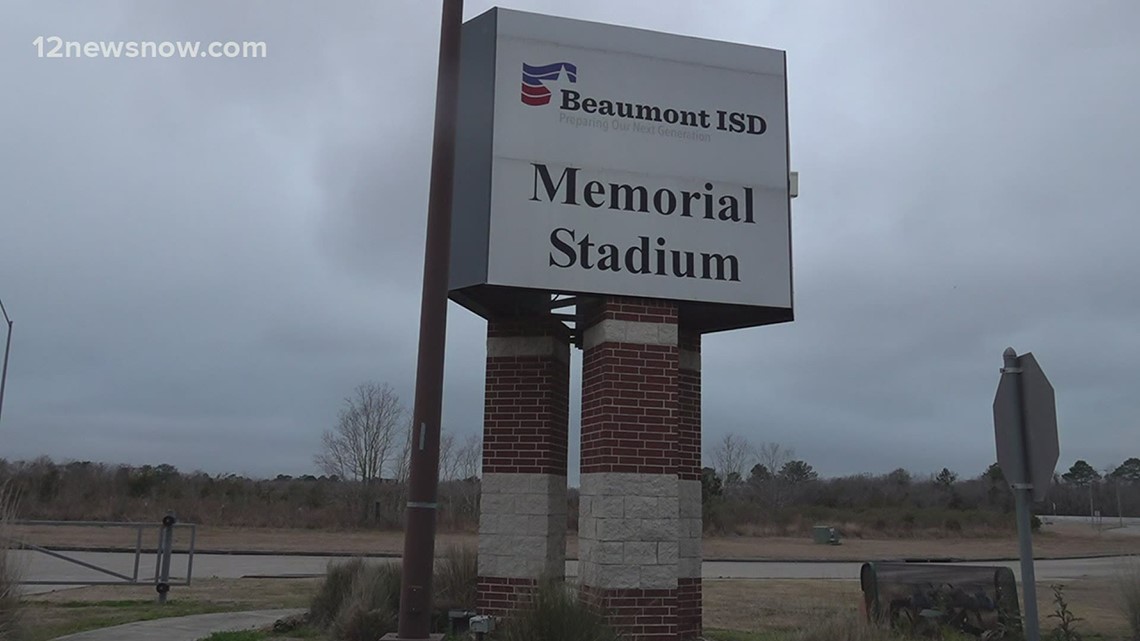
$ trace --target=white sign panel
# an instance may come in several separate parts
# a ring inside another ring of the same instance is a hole
[[[779,51],[535,15],[497,9],[466,26],[461,109],[473,105],[471,96],[493,97],[493,108],[471,110],[490,117],[490,132],[472,133],[479,118],[461,117],[459,173],[470,170],[490,183],[489,193],[456,191],[456,243],[486,244],[474,281],[453,275],[453,286],[474,283],[580,293],[598,293],[783,308],[792,307],[789,213],[785,54]],[[485,232],[466,235],[465,230],[477,229],[486,220]],[[479,172],[476,163],[490,162],[490,172]],[[461,257],[460,271],[472,267]],[[480,254],[469,248],[458,255]],[[480,47],[480,37],[494,42]]]

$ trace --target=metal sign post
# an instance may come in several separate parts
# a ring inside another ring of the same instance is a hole
[[[449,251],[455,151],[455,130],[459,73],[459,51],[463,0],[444,0],[443,4],[427,226],[413,420],[413,445],[410,452],[409,493],[405,534],[397,640],[429,639],[431,619],[432,574],[434,563],[439,456],[448,293]]]
[[[1011,347],[1004,351],[1000,382],[993,403],[995,438],[999,466],[1014,492],[1015,500],[1027,641],[1040,641],[1040,637],[1032,547],[1030,516],[1030,505],[1033,500],[1044,500],[1059,454],[1054,391],[1051,385],[1031,353],[1019,357]]]

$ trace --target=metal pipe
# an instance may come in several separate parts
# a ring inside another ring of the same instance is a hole
[[[173,532],[174,518],[173,513],[169,513],[164,518],[161,532],[160,575],[157,587],[158,595],[158,601],[161,605],[166,603],[170,584],[170,577],[171,559],[173,544]]]
[[[1117,504],[1118,518],[1118,523],[1120,528],[1124,528],[1123,514],[1120,493],[1120,480],[1118,479],[1114,482],[1116,493]]]
[[[136,542],[134,554],[135,554],[133,568],[133,581],[137,583],[138,579],[142,549],[143,527],[140,523],[136,530]]]
[[[409,489],[403,559],[398,635],[399,639],[425,639],[429,637],[431,618],[431,582],[434,560],[440,433],[446,332],[451,216],[453,189],[461,27],[463,11],[463,0],[444,0],[442,10],[435,115],[421,304],[417,369],[412,427],[414,439],[410,454]]]
[[[13,322],[8,316],[1,300],[0,302],[0,313],[2,313],[7,326],[7,334],[2,368],[0,368],[0,417],[2,417],[2,413],[5,389],[12,332],[13,330]]]
[[[1094,530],[1098,525],[1095,513],[1093,495],[1093,481],[1090,479],[1088,482],[1088,487],[1090,511],[1090,523],[1092,523]]]
[[[161,567],[163,547],[164,537],[164,529],[161,525],[158,530],[158,539],[155,551],[155,561],[156,559],[154,578],[154,584],[157,585],[160,581]]]
[[[24,542],[18,542],[21,548],[31,550],[55,558],[104,574],[120,579],[127,582],[132,582],[132,577],[74,558],[52,550]]]
[[[193,566],[196,544],[196,525],[192,525],[190,529],[190,538],[188,554],[187,566],[186,585],[189,586],[192,579]]]

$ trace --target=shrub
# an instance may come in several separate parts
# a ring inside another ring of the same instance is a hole
[[[396,629],[398,619],[401,583],[401,565],[389,562],[370,562],[357,558],[349,561],[329,564],[325,579],[319,587],[310,604],[308,619],[315,627],[329,631],[339,641],[372,641]],[[477,553],[474,547],[451,547],[438,560],[433,578],[435,626],[445,624],[447,609],[474,609],[476,605],[478,576]]]
[[[335,638],[342,641],[374,641],[388,633],[396,631],[398,618],[401,577],[399,565],[390,563],[368,564],[361,564],[341,605],[329,628]]]
[[[478,581],[478,564],[477,549],[472,546],[450,546],[437,561],[433,579],[434,604],[437,609],[444,610],[454,609],[475,610],[477,603]]]
[[[363,559],[354,559],[348,562],[336,563],[330,563],[327,568],[325,580],[320,585],[310,604],[310,620],[317,626],[321,628],[327,628],[335,618],[352,586],[354,578],[364,564]]]
[[[16,495],[4,484],[0,484],[0,640],[16,640],[22,637],[21,620],[23,604],[17,589],[18,573],[14,558],[9,554],[10,544],[8,524],[14,516],[16,509]]]
[[[1055,641],[1081,641],[1083,635],[1075,629],[1075,623],[1084,619],[1076,616],[1069,609],[1068,604],[1064,596],[1064,585],[1056,584],[1051,586],[1054,597],[1055,611],[1047,617],[1057,619],[1057,624],[1049,637]]]
[[[332,631],[337,638],[346,641],[371,641],[395,629],[398,612],[400,585],[400,566],[393,563],[367,563],[361,558],[346,562],[330,564],[324,581],[319,588],[310,605],[310,619],[315,626]]]
[[[494,634],[495,641],[618,641],[623,637],[608,625],[602,612],[583,603],[574,589],[555,581],[543,581],[529,603],[508,615]]]
[[[1138,557],[1123,568],[1118,578],[1120,591],[1118,597],[1119,606],[1130,627],[1132,641],[1140,641],[1140,557]]]

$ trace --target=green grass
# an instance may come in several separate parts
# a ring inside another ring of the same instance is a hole
[[[29,603],[28,616],[39,622],[28,634],[27,641],[47,641],[59,636],[134,622],[210,613],[232,611],[234,607],[223,604],[173,600],[162,606],[152,600],[144,601],[112,600],[87,602],[78,601]]]

